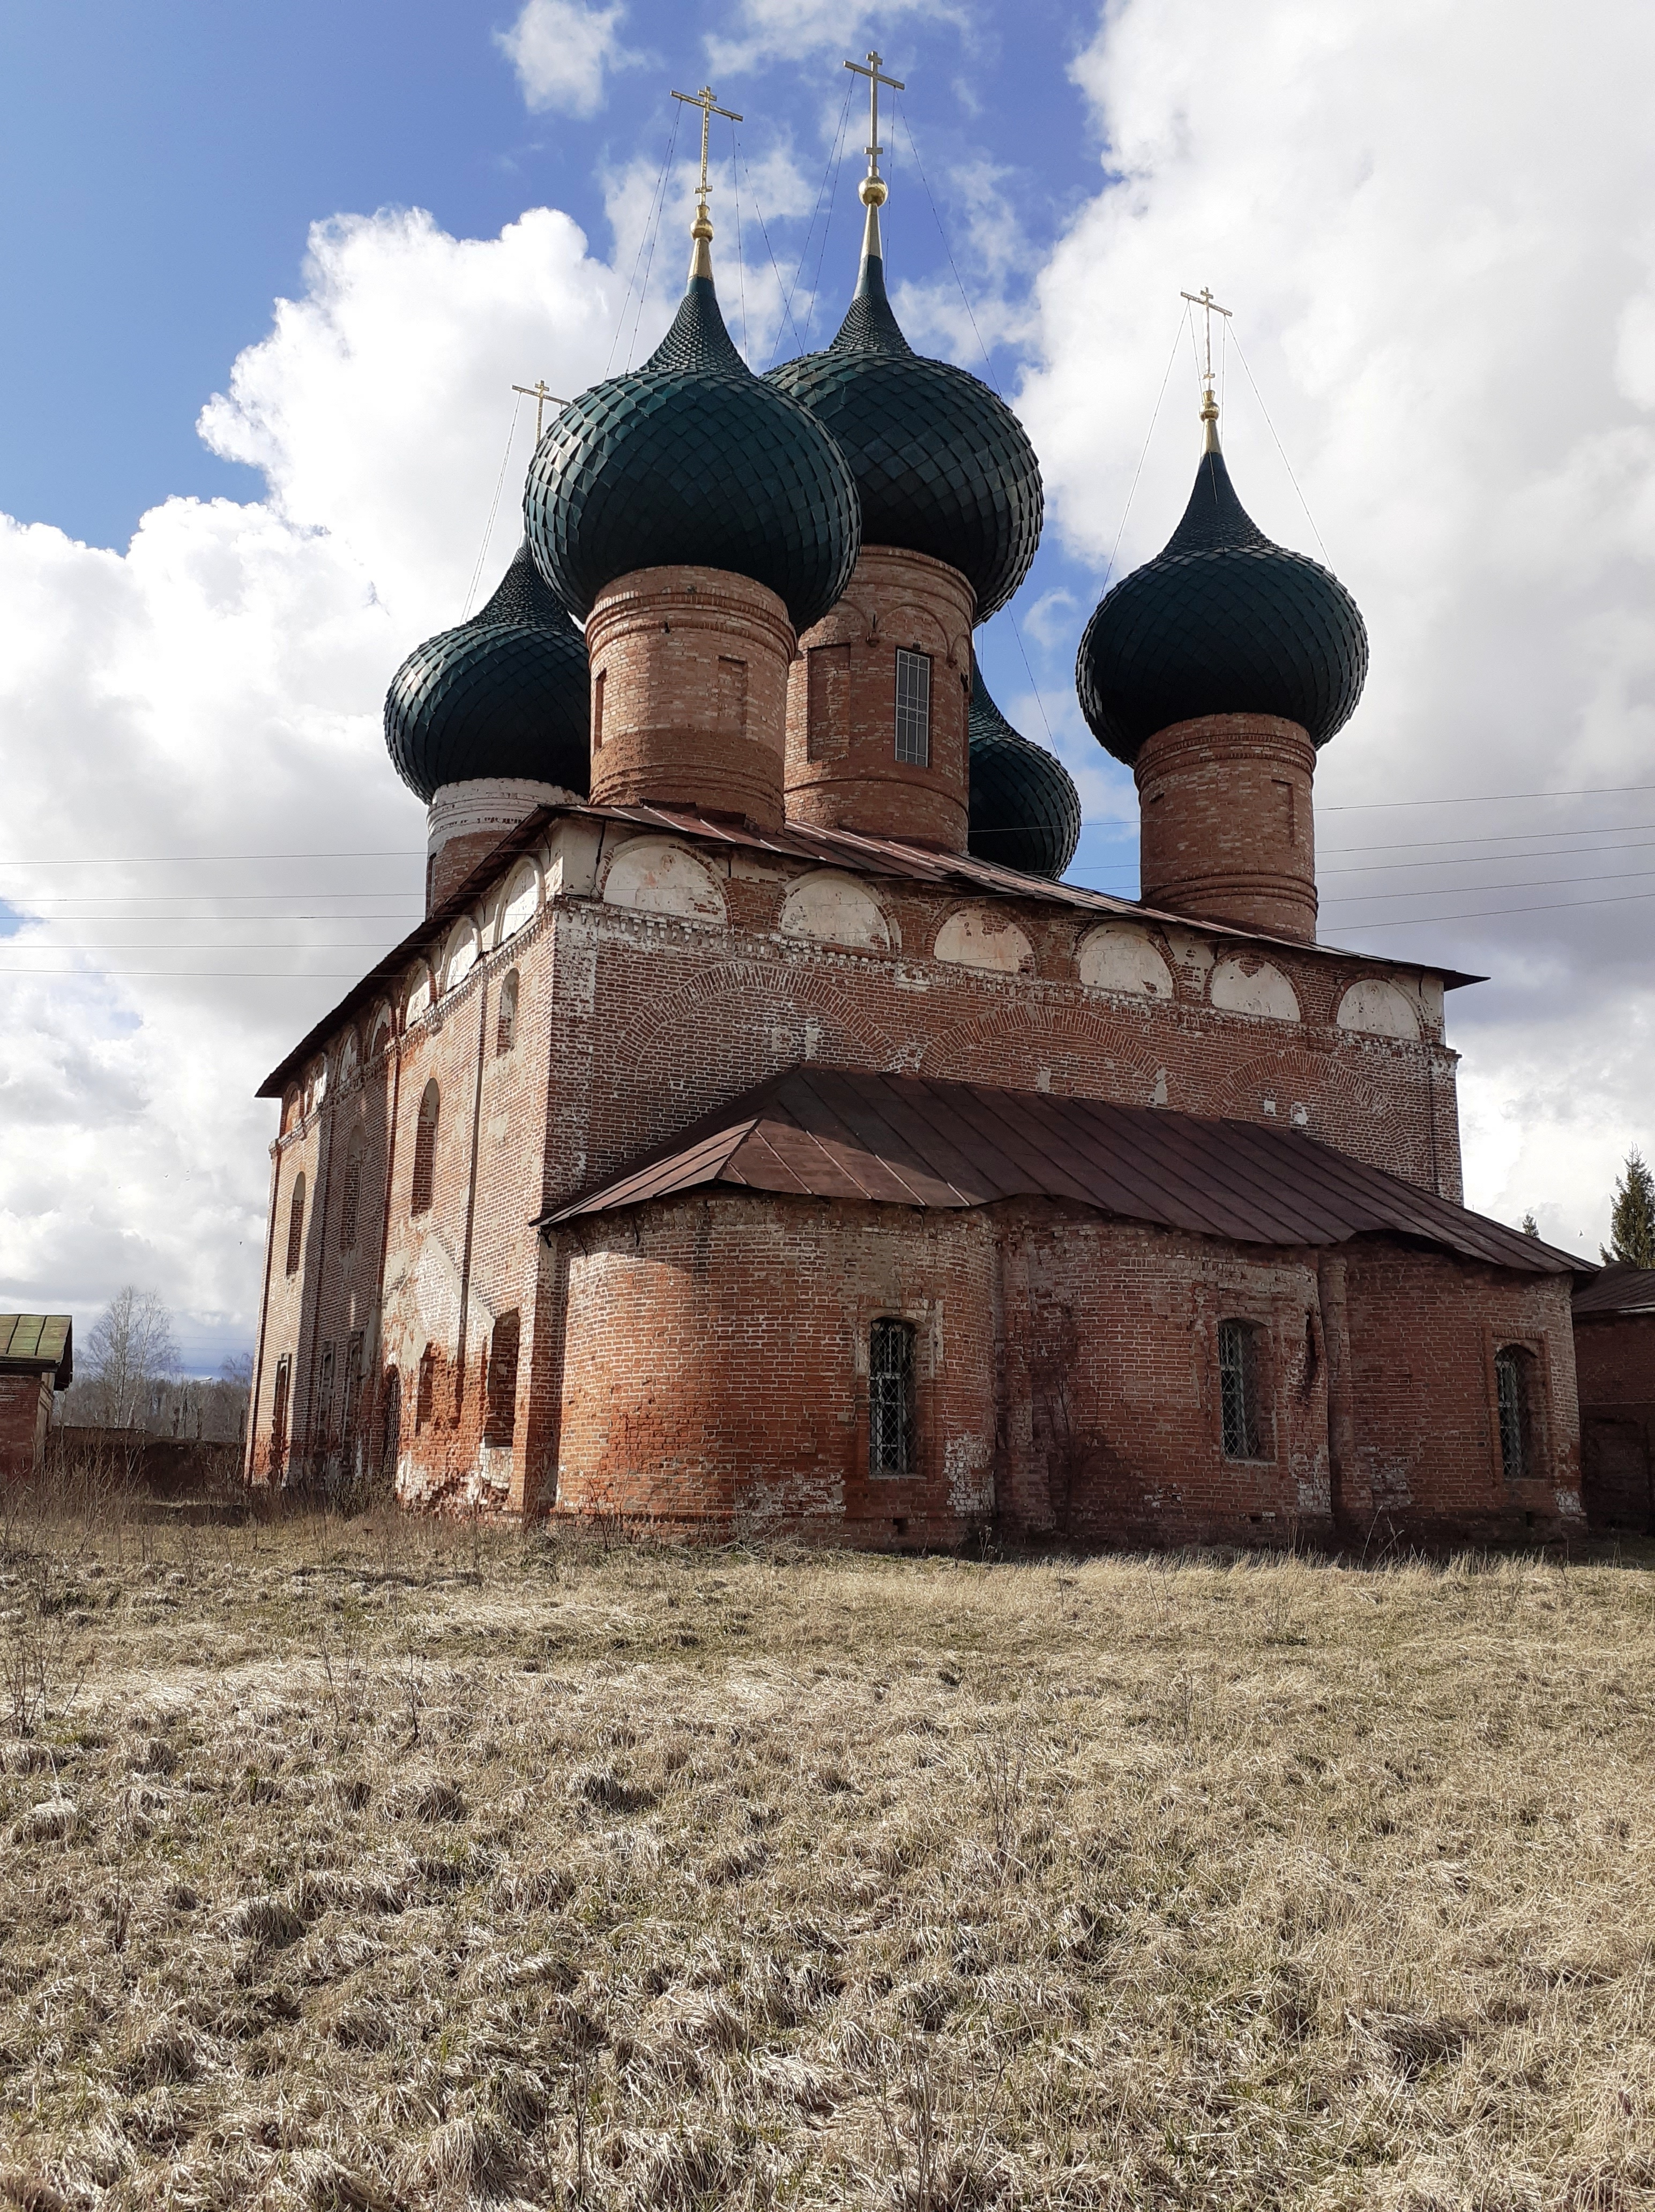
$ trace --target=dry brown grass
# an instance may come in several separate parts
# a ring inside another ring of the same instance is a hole
[[[1649,1557],[1583,1566],[1488,1559],[1359,1571],[1295,1559],[995,1564],[599,1547],[396,1522],[161,1528],[93,1516],[12,1526],[0,1565],[0,2205],[753,2207],[1463,2206],[1494,2212],[1655,2205],[1655,1586]]]

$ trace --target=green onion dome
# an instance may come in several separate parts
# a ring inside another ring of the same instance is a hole
[[[476,616],[419,645],[397,671],[385,700],[384,725],[386,748],[401,779],[427,803],[444,784],[486,778],[527,778],[587,794],[589,788],[589,679],[584,640],[536,570],[524,544],[491,598]]]
[[[974,654],[969,715],[970,798],[968,851],[972,857],[1026,874],[1058,880],[1073,860],[1081,833],[1081,809],[1078,791],[1063,764],[1048,751],[1022,737],[1009,724],[989,695]]]
[[[1009,599],[1028,573],[1040,538],[1044,500],[1038,461],[1020,422],[994,391],[961,368],[916,354],[900,329],[886,295],[882,253],[864,252],[855,296],[831,346],[778,367],[769,380],[805,404],[829,430],[848,459],[860,494],[863,542],[915,550],[947,563],[966,575],[977,596],[976,618],[983,622]]]
[[[1110,591],[1095,611],[1080,641],[1075,679],[1082,711],[1096,738],[1116,758],[1130,764],[1148,737],[1171,725],[1214,714],[1258,714],[1299,723],[1319,748],[1342,727],[1358,704],[1368,666],[1368,642],[1362,616],[1343,584],[1319,563],[1269,541],[1242,508],[1218,446],[1214,409],[1207,445],[1185,514],[1164,550]]]
[[[599,384],[581,395],[549,427],[531,464],[525,498],[526,528],[537,564],[566,607],[582,619],[606,585],[631,571],[666,565],[697,565],[743,575],[777,593],[799,632],[816,623],[843,594],[860,549],[855,488],[841,453],[809,411],[749,370],[726,331],[710,273],[694,275],[664,342],[640,370]]]

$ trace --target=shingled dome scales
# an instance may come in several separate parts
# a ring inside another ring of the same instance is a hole
[[[1273,544],[1251,520],[1238,501],[1213,423],[1184,515],[1163,551],[1108,592],[1091,618],[1079,648],[1076,678],[1082,712],[1100,744],[1129,765],[1148,738],[1171,725],[1216,714],[1263,714],[1295,722],[1319,748],[1342,727],[1358,703],[1368,667],[1368,641],[1360,610],[1341,581],[1315,561]]]
[[[1078,791],[1063,764],[1043,748],[1025,738],[1012,727],[990,696],[974,657],[969,718],[970,803],[968,850],[973,858],[1052,881],[1061,879],[1078,848],[1082,812]]]
[[[957,366],[916,354],[904,336],[886,295],[883,252],[864,251],[855,295],[831,345],[775,368],[769,381],[800,400],[825,427],[848,460],[860,497],[863,542],[916,551],[946,562],[964,574],[977,593],[976,619],[985,620],[1009,599],[1027,574],[1040,538],[1044,494],[1037,460],[1019,419],[988,386]],[[868,225],[868,245],[880,246],[876,220]]]
[[[855,485],[836,444],[806,409],[747,368],[723,323],[701,237],[685,294],[666,336],[642,368],[598,384],[571,402],[548,428],[532,463],[525,495],[526,530],[538,567],[567,608],[583,619],[604,588],[619,576],[648,568],[692,564],[740,574],[776,592],[798,631],[816,623],[844,592],[860,547]]]
[[[520,546],[496,592],[476,616],[416,647],[394,675],[384,703],[386,746],[402,780],[427,803],[444,785],[480,779],[523,778],[558,786],[586,796],[589,776],[589,684],[584,640],[533,567],[526,544]]]

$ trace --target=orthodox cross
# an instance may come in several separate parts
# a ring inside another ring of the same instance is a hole
[[[537,398],[536,442],[537,447],[542,436],[545,405],[549,403],[562,407],[569,403],[551,393],[543,378],[533,386],[513,386],[514,392]]]
[[[715,113],[737,124],[745,118],[740,114],[716,106],[711,88],[704,86],[697,94],[690,95],[673,90],[671,96],[686,104],[697,106],[702,110],[700,180],[697,189],[701,214],[704,218],[709,189],[709,146],[710,118]]]
[[[1208,288],[1204,286],[1199,294],[1182,290],[1181,296],[1192,304],[1202,306],[1205,315],[1205,359],[1204,379],[1209,400],[1214,377],[1211,351],[1211,318],[1214,313],[1229,320],[1233,312],[1219,305]]]
[[[866,149],[869,158],[869,177],[878,178],[878,158],[883,150],[878,142],[879,126],[879,88],[881,84],[896,90],[905,89],[905,83],[881,74],[883,57],[871,51],[867,57],[867,66],[848,60],[843,64],[845,68],[868,79],[870,104],[870,142]]]

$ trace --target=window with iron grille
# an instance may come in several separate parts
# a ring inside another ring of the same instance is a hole
[[[301,1253],[305,1203],[305,1178],[301,1173],[295,1181],[290,1200],[289,1220],[285,1265],[286,1274],[292,1275],[298,1270]]]
[[[326,1447],[331,1426],[335,1369],[335,1346],[330,1340],[322,1346],[319,1365],[316,1409],[312,1419],[311,1434]]]
[[[1222,1321],[1218,1325],[1223,1452],[1226,1458],[1252,1461],[1262,1456],[1257,1397],[1257,1329],[1250,1323],[1234,1319]]]
[[[929,766],[929,720],[932,664],[929,655],[898,647],[896,657],[895,758],[900,763]]]
[[[291,1356],[284,1353],[277,1360],[274,1382],[271,1438],[271,1471],[272,1477],[278,1477],[283,1471],[286,1454],[288,1413],[291,1367]]]
[[[399,1455],[401,1380],[399,1370],[392,1366],[386,1371],[382,1403],[380,1457],[381,1476],[386,1482],[393,1485]]]
[[[906,1321],[879,1318],[871,1324],[869,1354],[869,1414],[870,1471],[873,1475],[901,1476],[915,1473],[915,1326]]]
[[[419,1110],[411,1182],[411,1213],[418,1214],[429,1210],[433,1202],[435,1155],[440,1108],[439,1088],[434,1078],[426,1085]]]
[[[506,1446],[513,1443],[519,1359],[520,1315],[515,1309],[500,1316],[492,1332],[488,1361],[486,1404],[484,1439],[488,1445]]]
[[[365,1140],[362,1131],[359,1128],[353,1132],[348,1145],[343,1182],[339,1241],[341,1251],[353,1251],[357,1243]]]
[[[351,1334],[348,1340],[341,1412],[341,1441],[348,1452],[356,1431],[364,1370],[364,1332],[357,1331]]]
[[[1496,1351],[1494,1363],[1501,1456],[1504,1475],[1508,1481],[1519,1480],[1530,1472],[1532,1409],[1531,1377],[1532,1355],[1523,1347],[1507,1345]]]

